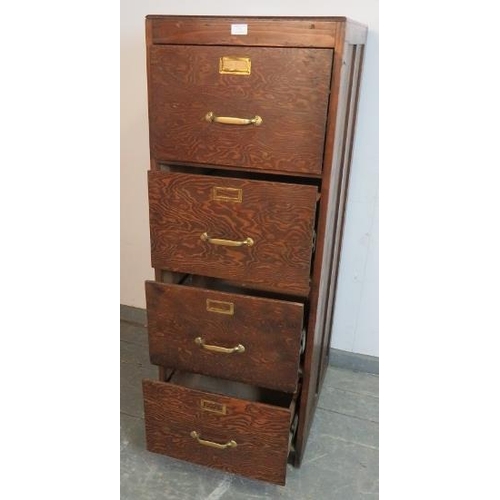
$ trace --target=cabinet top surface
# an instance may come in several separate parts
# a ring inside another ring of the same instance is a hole
[[[235,16],[199,15],[173,15],[151,14],[146,16],[147,19],[182,20],[184,19],[189,20],[219,20],[240,19],[240,20],[247,19],[260,20],[295,21],[303,21],[308,22],[312,20],[341,23],[342,22],[346,22],[362,24],[345,16],[238,16],[240,15]]]

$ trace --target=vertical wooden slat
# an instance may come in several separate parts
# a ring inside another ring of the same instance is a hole
[[[146,18],[145,22],[146,26],[146,58],[147,80],[147,89],[148,97],[151,95],[151,72],[150,49],[153,44],[153,18]],[[150,154],[150,171],[158,171],[160,168],[159,164],[153,156],[151,147],[149,148]],[[154,268],[154,272],[155,280],[161,282],[162,280],[162,270],[159,268]],[[166,373],[164,367],[159,367],[159,375],[161,381]],[[151,110],[151,99],[148,98],[148,111],[150,116]]]
[[[331,333],[329,329],[332,316],[330,310],[334,302],[345,207],[345,203],[352,152],[353,133],[355,124],[361,66],[364,47],[345,44],[341,32],[336,46],[332,88],[332,96],[336,96],[336,102],[331,102],[329,116],[337,116],[337,123],[329,125],[328,133],[334,136],[333,153],[328,159],[328,149],[332,144],[327,140],[318,227],[318,239],[320,246],[315,256],[313,282],[311,297],[311,314],[309,319],[304,372],[304,384],[299,407],[299,420],[296,444],[295,465],[300,465],[327,365]],[[317,269],[321,269],[321,276],[316,275]]]
[[[317,246],[313,263],[313,269],[310,299],[310,310],[304,359],[304,377],[298,412],[299,421],[295,446],[295,466],[300,465],[317,401],[316,389],[319,375],[319,366],[322,336],[322,318],[325,309],[327,276],[325,272],[328,265],[329,257],[334,236],[333,232],[333,220],[330,215],[336,204],[336,195],[335,186],[337,185],[340,171],[340,157],[342,142],[347,93],[348,93],[347,80],[349,73],[348,65],[350,60],[348,44],[344,44],[345,24],[338,27],[335,46],[331,90],[328,115],[329,119],[325,144],[325,150],[317,232]]]
[[[318,388],[322,385],[328,363],[332,331],[331,326],[333,315],[333,309],[337,282],[344,222],[347,193],[349,182],[353,145],[360,76],[360,71],[364,46],[354,46],[352,61],[352,68],[349,86],[348,111],[346,115],[346,122],[342,158],[341,179],[339,183],[339,193],[337,210],[334,216],[336,221],[335,236],[330,268],[326,312],[324,319],[322,349],[322,355]]]
[[[319,394],[321,379],[319,375],[322,358],[325,319],[327,314],[328,295],[332,271],[334,240],[335,242],[337,225],[336,223],[339,206],[340,196],[340,188],[343,176],[343,161],[345,154],[345,139],[348,132],[349,125],[348,120],[348,112],[350,104],[353,70],[353,62],[355,55],[355,51],[351,45],[346,45],[344,59],[346,76],[342,86],[342,100],[338,110],[339,115],[344,121],[339,128],[337,133],[342,137],[341,141],[335,145],[334,158],[334,178],[331,189],[331,198],[326,235],[327,241],[322,267],[322,279],[320,287],[320,293],[322,298],[321,305],[317,313],[317,328],[319,328],[319,343],[320,347],[317,351],[317,363],[315,371],[318,374],[315,387],[315,393]]]

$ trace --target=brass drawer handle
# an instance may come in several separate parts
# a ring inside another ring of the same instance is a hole
[[[242,241],[229,240],[225,239],[212,238],[206,232],[200,235],[201,240],[205,241],[211,244],[223,246],[239,247],[245,245],[250,247],[254,245],[254,240],[249,237]]]
[[[260,116],[256,115],[255,117],[250,119],[234,117],[217,116],[211,111],[205,115],[205,120],[208,122],[213,122],[231,125],[251,125],[260,126],[264,120]]]
[[[212,345],[207,345],[201,337],[197,337],[194,341],[195,343],[204,349],[214,352],[230,354],[233,353],[241,353],[245,352],[245,347],[239,343],[237,346],[230,348]]]
[[[199,444],[206,446],[207,446],[218,449],[234,448],[238,446],[237,445],[236,441],[232,440],[231,440],[224,444],[221,444],[214,442],[201,439],[200,435],[197,431],[192,431],[190,434],[191,437],[197,440]]]

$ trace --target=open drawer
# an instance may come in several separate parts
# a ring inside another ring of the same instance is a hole
[[[143,379],[143,388],[147,450],[252,478],[285,485],[286,467],[290,443],[290,430],[295,410],[295,395],[260,389],[235,382],[222,381],[208,377],[175,371],[168,382]]]
[[[316,186],[308,185],[160,171],[148,171],[152,267],[160,269],[241,282],[245,287],[306,297],[310,290],[310,271],[313,248],[315,216],[318,191]]]
[[[195,287],[146,281],[149,347],[150,359],[153,364],[242,382],[258,386],[293,393],[297,387],[304,308],[303,303],[244,295],[244,290],[237,294]]]

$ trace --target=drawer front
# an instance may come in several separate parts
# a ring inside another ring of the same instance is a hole
[[[285,484],[285,478],[291,413],[289,409],[237,399],[187,388],[168,383],[144,380],[143,387],[147,450],[153,452],[265,481],[281,484]]]
[[[152,46],[149,50],[149,90],[150,144],[153,157],[159,160],[244,167],[273,171],[321,174],[333,52],[329,49],[216,46],[177,46]],[[228,124],[207,120],[207,113],[213,113],[212,117],[261,118],[261,124]]]
[[[312,186],[195,175],[149,171],[149,197],[152,265],[157,268],[237,281],[244,285],[267,290],[282,291],[303,296],[308,295],[313,236],[313,228],[317,195],[317,189]]]
[[[295,391],[297,383],[304,304],[218,292],[196,288],[152,282],[146,282],[146,292],[150,359],[153,364],[237,381],[290,393]]]

